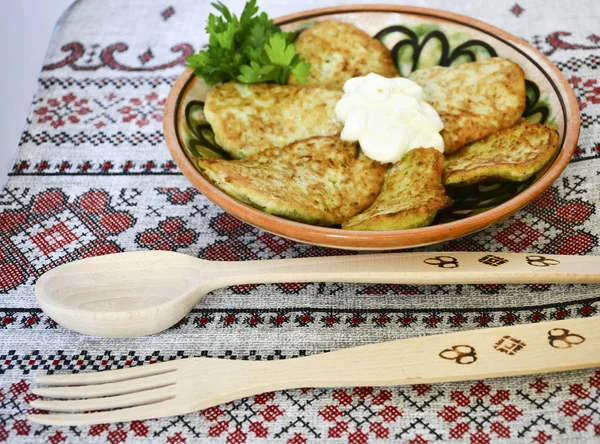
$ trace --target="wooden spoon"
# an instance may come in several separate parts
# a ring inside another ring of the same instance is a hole
[[[44,274],[36,283],[36,296],[41,307],[58,324],[83,334],[108,337],[134,337],[157,333],[177,323],[210,291],[227,286],[243,284],[283,282],[344,282],[418,284],[594,283],[600,283],[600,257],[509,253],[461,252],[432,252],[354,255],[350,256],[233,262],[221,262],[199,259],[179,253],[160,251],[143,251],[108,255],[85,259],[60,266]]]

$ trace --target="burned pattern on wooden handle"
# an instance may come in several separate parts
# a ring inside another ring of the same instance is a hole
[[[562,349],[567,349],[572,347],[583,343],[586,339],[581,335],[574,333],[567,329],[563,328],[556,328],[548,331],[548,339],[549,343],[553,348]]]
[[[538,255],[529,255],[525,257],[528,265],[539,267],[546,267],[560,264],[560,261],[552,258],[548,258],[544,256]]]
[[[459,268],[459,261],[457,257],[446,255],[440,255],[428,258],[423,261],[425,264],[435,266],[446,269]],[[530,266],[537,267],[548,267],[558,265],[562,262],[554,258],[541,255],[523,255],[525,263]],[[495,254],[487,254],[478,259],[478,262],[485,265],[496,267],[509,263],[509,259]]]
[[[466,365],[471,364],[477,361],[477,357],[476,350],[472,346],[468,345],[455,345],[450,348],[443,350],[438,354],[442,359],[451,360],[461,365]]]
[[[509,262],[509,260],[505,258],[490,254],[488,254],[479,259],[478,262],[482,263],[483,264],[496,267],[505,264]]]
[[[459,266],[458,260],[454,257],[450,256],[437,256],[425,259],[423,263],[436,266],[440,268],[458,268]]]
[[[557,349],[568,349],[581,344],[586,341],[585,337],[579,334],[571,332],[568,328],[553,328],[547,332],[547,339],[550,346]],[[439,353],[439,357],[443,359],[453,361],[458,364],[463,365],[471,364],[477,361],[478,357],[476,350],[473,346],[465,344],[459,344],[443,350]],[[527,347],[527,343],[523,340],[514,337],[510,335],[504,335],[496,341],[492,348],[499,352],[512,357]]]
[[[524,341],[514,338],[509,335],[505,335],[494,345],[494,349],[500,352],[505,353],[511,356],[515,355],[518,352],[526,347],[526,343]]]

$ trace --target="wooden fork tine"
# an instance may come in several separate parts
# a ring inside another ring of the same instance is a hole
[[[31,401],[30,404],[33,408],[44,410],[60,412],[76,412],[95,411],[138,406],[151,404],[175,398],[175,391],[173,385],[161,388],[134,393],[109,397],[87,399],[81,400],[43,400],[39,399]]]
[[[33,414],[28,416],[29,420],[36,423],[48,425],[62,426],[67,425],[87,425],[150,419],[189,413],[195,410],[193,407],[177,404],[175,399],[170,399],[161,402],[145,405],[103,412],[87,413],[59,414]]]
[[[82,386],[77,386],[69,387],[65,386],[53,387],[37,387],[32,389],[32,393],[39,396],[54,398],[70,399],[83,398],[95,398],[105,396],[112,396],[138,392],[172,385],[176,383],[175,372],[170,372],[166,374],[161,374],[111,383]]]
[[[137,378],[167,373],[176,370],[175,362],[164,362],[123,369],[102,371],[98,372],[69,374],[61,375],[48,375],[38,376],[35,380],[36,383],[58,386],[63,386],[67,385],[71,386],[79,385],[98,384],[122,381]]]

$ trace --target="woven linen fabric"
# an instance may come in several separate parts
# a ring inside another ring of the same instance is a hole
[[[45,443],[313,443],[446,442],[469,443],[579,443],[600,441],[600,369],[480,381],[394,387],[289,390],[252,397],[183,416],[119,424],[57,428],[33,424],[26,420],[35,375],[113,369],[194,356],[260,360],[288,358],[370,343],[422,335],[556,319],[597,316],[600,303],[597,287],[581,285],[357,285],[329,283],[245,285],[214,291],[174,328],[150,337],[131,339],[102,339],[76,334],[59,326],[39,309],[34,298],[34,283],[42,273],[60,264],[93,255],[145,249],[165,249],[213,260],[243,260],[355,254],[296,243],[256,229],[224,213],[188,183],[169,156],[162,132],[163,104],[187,57],[207,42],[203,27],[210,8],[209,2],[186,0],[84,0],[74,3],[57,25],[12,172],[0,200],[0,442]],[[432,251],[501,251],[573,254],[600,254],[600,154],[600,4],[596,1],[447,2],[433,0],[406,3],[456,11],[494,24],[532,43],[559,67],[577,94],[582,117],[581,138],[574,158],[559,179],[541,197],[509,219],[474,235],[426,248]],[[271,1],[259,5],[273,17],[304,9],[344,3],[324,0]],[[244,4],[238,0],[227,3],[238,14]]]

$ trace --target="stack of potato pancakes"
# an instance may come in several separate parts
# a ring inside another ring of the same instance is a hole
[[[234,198],[268,213],[309,224],[355,230],[395,230],[422,227],[432,223],[438,211],[453,204],[444,187],[458,187],[486,181],[524,181],[541,169],[554,157],[558,148],[558,135],[552,128],[521,119],[526,105],[525,78],[523,70],[514,62],[496,57],[452,67],[431,67],[414,71],[408,78],[423,87],[426,101],[437,111],[444,124],[442,135],[445,145],[444,154],[430,147],[421,147],[410,151],[395,164],[383,164],[364,156],[358,144],[340,140],[342,124],[334,119],[334,107],[343,95],[342,87],[348,79],[374,73],[387,77],[400,77],[389,51],[384,45],[353,25],[335,21],[325,21],[301,33],[295,44],[297,52],[312,65],[308,85],[300,85],[292,75],[287,85],[226,83],[216,86],[207,95],[204,112],[218,142],[231,159],[197,159],[197,165],[208,180]]]

